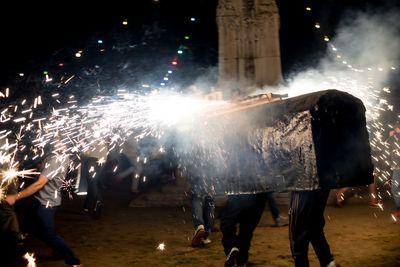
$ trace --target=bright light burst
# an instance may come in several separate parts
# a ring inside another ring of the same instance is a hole
[[[36,263],[35,260],[36,260],[34,256],[34,253],[29,254],[28,251],[24,256],[24,260],[25,258],[28,262],[27,267],[36,267]]]
[[[163,251],[164,251],[166,247],[164,242],[160,243],[157,247],[158,250]]]
[[[20,171],[16,169],[9,169],[3,172],[3,171],[0,172],[3,179],[3,181],[9,181],[14,179],[18,177],[25,178],[34,178],[35,175],[40,174],[40,172],[37,172],[36,169],[22,170]]]

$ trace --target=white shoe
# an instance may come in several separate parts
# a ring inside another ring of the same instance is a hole
[[[208,238],[206,238],[202,240],[202,244],[205,245],[212,243],[212,241]]]
[[[231,267],[236,266],[236,263],[239,252],[239,249],[237,247],[233,247],[227,256],[224,266],[227,267]]]

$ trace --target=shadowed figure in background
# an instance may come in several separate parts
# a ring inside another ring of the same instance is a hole
[[[192,216],[193,224],[195,231],[191,241],[191,246],[196,247],[202,245],[206,245],[212,242],[209,236],[212,230],[215,214],[215,203],[214,199],[215,195],[214,179],[215,171],[215,166],[208,161],[211,156],[211,151],[205,148],[204,144],[199,143],[197,144],[191,144],[189,150],[178,159],[181,161],[183,172],[187,179],[189,187],[191,200]]]
[[[129,136],[123,145],[123,149],[122,153],[128,161],[130,165],[130,167],[119,175],[122,177],[129,174],[129,176],[131,179],[131,193],[135,195],[139,194],[139,185],[143,170],[141,159],[140,151],[138,142],[133,136]]]
[[[97,140],[84,149],[86,149],[82,157],[81,170],[81,181],[87,183],[87,194],[84,201],[82,212],[85,214],[92,214],[95,219],[100,218],[103,205],[102,188],[102,184],[105,178],[104,175],[105,175],[104,166],[107,159],[108,149],[108,143],[103,140]]]
[[[289,222],[288,223],[288,218],[280,215],[280,213],[276,200],[275,196],[275,192],[267,192],[266,195],[268,206],[272,216],[272,218],[274,222],[272,226],[275,227],[279,227],[288,226]]]

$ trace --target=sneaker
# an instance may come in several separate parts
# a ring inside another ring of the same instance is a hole
[[[378,200],[374,199],[369,201],[369,206],[372,208],[381,208],[381,209],[383,208],[383,204],[381,200]]]
[[[280,216],[278,218],[274,219],[274,223],[275,222],[273,226],[276,227],[281,227],[288,226],[289,224],[288,219],[286,217]]]
[[[79,265],[68,265],[65,267],[83,267],[83,265],[81,264],[77,264]]]
[[[227,267],[231,267],[235,266],[237,258],[239,253],[239,249],[235,247],[233,247],[227,256],[224,266]]]
[[[207,245],[213,242],[208,238],[205,238],[201,240],[201,242],[203,245]]]
[[[203,237],[204,239],[205,233],[204,227],[203,225],[199,225],[195,231],[195,233],[192,239],[191,244],[194,247],[200,246],[202,243]]]
[[[339,267],[341,266],[334,261],[332,261],[326,266],[329,267]]]

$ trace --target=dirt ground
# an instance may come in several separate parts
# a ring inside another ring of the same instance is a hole
[[[132,208],[128,207],[130,195],[117,190],[106,190],[104,210],[101,219],[95,220],[79,213],[82,203],[83,197],[77,197],[72,200],[66,200],[57,215],[56,222],[59,232],[73,248],[85,267],[110,267],[183,266],[223,266],[224,258],[220,232],[211,233],[212,243],[203,248],[191,248],[189,244],[194,231],[191,219],[190,207],[152,208]],[[336,259],[342,266],[363,267],[393,267],[400,266],[400,222],[395,222],[390,216],[393,206],[391,199],[386,200],[384,204],[384,210],[370,208],[365,199],[353,199],[343,208],[337,208],[328,204],[325,214],[327,220],[325,229],[328,240]],[[250,253],[250,266],[274,266],[279,267],[294,266],[290,253],[288,238],[288,227],[271,227],[272,220],[270,212],[266,209],[260,223],[255,232]],[[65,266],[62,260],[56,260],[50,256],[52,251],[34,236],[29,236],[26,243],[28,251],[36,253],[38,267],[52,267]],[[319,266],[312,249],[310,248],[310,256],[311,266]],[[165,243],[165,250],[161,251],[157,249],[160,243]],[[285,205],[280,207],[283,215],[288,211]],[[23,259],[18,266],[26,266],[27,262]]]

